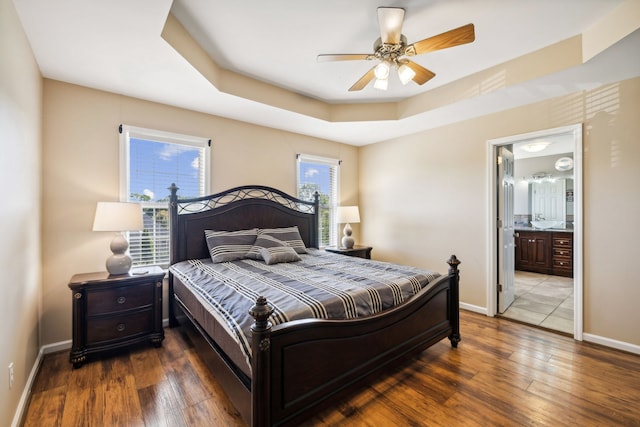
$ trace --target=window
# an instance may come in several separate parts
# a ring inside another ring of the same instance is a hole
[[[339,160],[320,157],[302,154],[297,155],[297,164],[298,196],[300,199],[312,201],[316,191],[320,194],[319,243],[319,247],[330,246],[336,246],[338,238],[337,233],[337,226],[335,222],[335,211],[338,199]]]
[[[144,230],[129,233],[129,250],[134,266],[158,265],[165,267],[169,265],[169,225],[168,210],[169,186],[174,182],[180,189],[180,197],[198,197],[209,193],[209,140],[201,138],[123,125],[120,127],[121,201],[140,202],[143,208],[144,222]]]

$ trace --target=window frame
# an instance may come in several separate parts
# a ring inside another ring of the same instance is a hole
[[[206,138],[153,129],[121,124],[119,128],[119,161],[120,169],[119,173],[120,177],[119,182],[119,198],[121,202],[128,202],[130,193],[130,142],[131,138],[161,143],[169,143],[204,149],[203,160],[203,183],[201,196],[209,194],[211,186],[210,182],[211,170],[210,148],[211,140]],[[168,209],[168,202],[147,202],[141,201],[142,208],[163,209]],[[151,262],[150,264],[135,264],[136,267],[142,267],[154,265],[159,265],[166,268],[169,264]],[[169,194],[169,189],[167,189],[167,197]]]
[[[320,248],[338,246],[339,233],[338,232],[338,225],[336,222],[336,211],[339,204],[340,196],[340,172],[341,160],[334,158],[324,157],[315,155],[303,154],[297,154],[296,159],[296,185],[297,197],[300,198],[300,189],[301,185],[300,174],[300,167],[302,162],[329,166],[335,168],[335,180],[334,184],[335,189],[334,194],[329,194],[330,202],[329,206],[320,206],[321,211],[328,208],[329,212],[329,240],[328,244],[323,245],[321,241],[321,229],[318,230],[318,244]],[[318,226],[321,227],[321,219]]]

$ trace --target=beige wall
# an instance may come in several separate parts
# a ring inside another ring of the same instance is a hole
[[[640,79],[636,78],[589,91],[510,110],[366,147],[360,150],[360,203],[362,210],[361,239],[375,247],[374,252],[378,258],[417,265],[445,272],[447,255],[454,253],[461,259],[461,301],[486,308],[488,225],[486,140],[584,122],[584,332],[640,346],[640,311],[636,308],[640,297],[639,280],[633,266],[637,256],[637,243],[640,239],[640,122]]]
[[[41,76],[11,0],[0,0],[0,180],[3,196],[0,213],[0,259],[2,306],[0,313],[0,425],[10,426],[38,354],[40,287],[40,200],[41,184],[40,155],[42,91]],[[8,364],[14,363],[14,385],[9,391]]]
[[[96,201],[118,200],[119,195],[119,144],[117,128],[120,123],[203,137],[212,139],[211,162],[211,184],[214,192],[238,185],[263,184],[296,194],[296,153],[303,153],[342,159],[340,196],[344,203],[357,203],[358,161],[357,147],[248,124],[45,79],[44,85],[43,166],[44,179],[43,188],[43,287],[42,344],[49,344],[69,340],[71,335],[71,294],[66,284],[74,273],[104,270],[104,262],[109,254],[110,234],[91,231]]]

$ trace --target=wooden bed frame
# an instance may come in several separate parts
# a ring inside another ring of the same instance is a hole
[[[311,319],[294,321],[272,326],[268,319],[273,310],[261,296],[249,313],[255,320],[253,326],[251,379],[244,374],[208,335],[173,292],[175,277],[169,274],[169,325],[192,324],[202,338],[194,334],[202,344],[198,350],[240,414],[252,426],[294,425],[322,409],[335,404],[402,360],[415,356],[428,347],[447,337],[456,348],[461,338],[459,331],[458,260],[453,254],[448,261],[448,275],[441,276],[434,283],[400,306],[366,318],[340,321]],[[188,259],[200,259],[209,257],[203,230],[207,229],[231,231],[252,228],[273,228],[297,225],[307,247],[318,248],[318,197],[312,202],[302,201],[276,189],[263,186],[242,186],[209,196],[193,199],[177,199],[177,188],[174,183],[170,188],[171,264]],[[190,322],[181,321],[185,316]]]

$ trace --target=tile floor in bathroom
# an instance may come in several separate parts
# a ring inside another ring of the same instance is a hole
[[[568,278],[521,271],[515,271],[515,299],[513,303],[501,316],[555,330],[573,335],[574,297],[573,290],[573,278]]]

